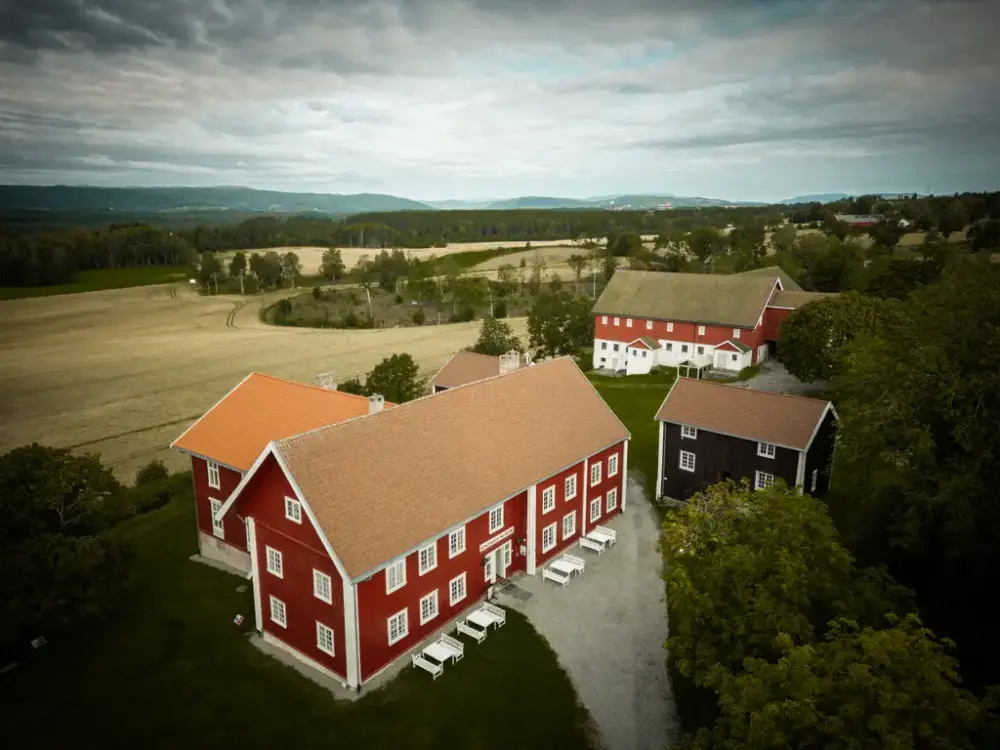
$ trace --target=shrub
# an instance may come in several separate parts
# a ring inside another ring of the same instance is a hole
[[[283,316],[292,313],[292,304],[288,298],[279,300],[276,307],[278,314]]]
[[[475,309],[472,305],[467,305],[459,308],[456,314],[452,316],[452,322],[467,322],[475,319]]]
[[[739,372],[738,379],[742,381],[748,380],[760,373],[761,366],[758,362],[758,364],[745,367]]]
[[[348,294],[348,299],[352,305],[356,305],[360,302],[357,293],[354,291],[350,291]]]
[[[413,323],[418,326],[422,326],[425,322],[426,316],[423,309],[417,309],[412,316]]]
[[[493,318],[503,318],[508,317],[508,307],[506,301],[501,300],[494,303],[493,308]]]
[[[357,314],[352,309],[342,317],[342,327],[347,328],[358,328],[361,322]]]
[[[135,485],[138,487],[152,484],[166,480],[170,476],[162,461],[154,460],[149,463],[138,471],[135,477]]]
[[[395,296],[395,303],[397,304],[401,304],[405,301],[404,300],[402,295],[397,293]]]
[[[319,286],[314,286],[312,289],[312,298],[317,301],[321,300],[323,295]]]

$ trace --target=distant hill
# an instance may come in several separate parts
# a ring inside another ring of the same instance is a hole
[[[424,201],[432,208],[443,210],[477,210],[486,209],[491,203],[495,202],[496,199],[476,201],[472,201],[453,199],[448,200],[432,201]]]
[[[831,203],[854,197],[845,193],[825,193],[823,194],[813,194],[797,196],[779,201],[783,205],[789,205],[807,203]]]
[[[762,206],[768,204],[753,202],[737,202],[711,198],[678,196],[669,194],[625,194],[621,195],[597,196],[584,199],[579,199],[539,196],[525,196],[498,201],[488,204],[487,209],[576,209],[597,208],[608,209],[612,207],[627,206],[635,210],[645,210],[654,209],[665,203],[670,203],[672,208],[735,206]]]
[[[84,186],[22,186],[0,185],[0,206],[5,212],[26,211],[102,211],[126,213],[167,213],[216,211],[290,213],[317,212],[327,214],[344,214],[408,210],[429,210],[429,204],[389,195],[367,193],[346,194],[295,193],[236,187],[222,187],[104,188]]]
[[[529,209],[557,209],[596,208],[595,204],[585,200],[566,198],[539,196],[525,196],[492,202],[486,206],[487,209],[496,210]]]

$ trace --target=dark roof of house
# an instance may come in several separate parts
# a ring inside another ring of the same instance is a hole
[[[805,450],[831,402],[823,400],[775,393],[687,378],[679,378],[671,389],[654,419],[745,439],[766,442],[796,450]]]
[[[740,341],[733,339],[729,339],[718,346],[729,345],[744,353],[745,353],[751,350],[751,347],[744,343]]]
[[[558,358],[503,375],[457,387],[372,415],[280,440],[273,447],[297,485],[350,577],[361,576],[517,493],[596,452],[631,436],[571,358]]]
[[[659,349],[661,344],[654,338],[649,336],[642,336],[633,341],[628,344],[629,347],[633,346],[637,341],[641,343],[652,350]]]

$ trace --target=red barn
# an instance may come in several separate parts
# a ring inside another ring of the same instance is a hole
[[[257,373],[251,373],[170,445],[191,456],[200,552],[203,557],[242,572],[250,572],[245,520],[236,514],[217,520],[213,518],[268,443],[297,433],[364,415],[383,406],[381,401],[295,382]]]
[[[628,432],[571,359],[561,358],[455,388],[383,411],[270,442],[215,517],[224,524],[234,515],[247,520],[257,628],[265,640],[355,690],[480,603],[490,585],[519,571],[533,576],[542,564],[577,541],[591,527],[624,510]]]

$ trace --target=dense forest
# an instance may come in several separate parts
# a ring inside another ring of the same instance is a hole
[[[787,221],[817,227],[843,239],[853,231],[834,217],[837,212],[881,212],[886,220],[868,231],[878,243],[891,247],[904,230],[898,222],[905,219],[913,229],[932,230],[946,237],[972,224],[971,234],[980,249],[997,248],[997,230],[990,222],[1000,220],[1000,193],[931,197],[912,197],[890,200],[867,196],[829,204],[759,207],[715,207],[667,211],[536,210],[408,211],[354,215],[347,218],[263,215],[232,224],[204,225],[172,229],[141,223],[113,224],[97,229],[80,228],[33,231],[14,226],[0,227],[0,286],[48,285],[69,282],[77,270],[156,265],[188,265],[200,252],[292,246],[332,246],[378,248],[427,248],[460,242],[503,241],[518,243],[580,237],[601,241],[608,236],[653,234],[664,238],[663,248],[674,242],[694,242],[710,248],[713,241],[708,230],[732,227],[752,238]]]

